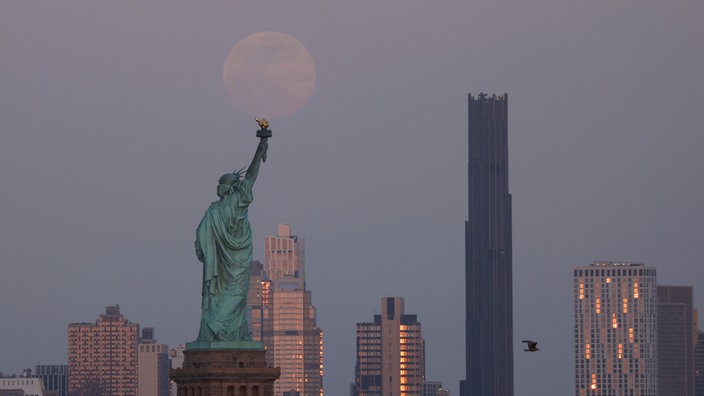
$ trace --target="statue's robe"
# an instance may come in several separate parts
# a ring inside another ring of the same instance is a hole
[[[212,203],[207,210],[197,229],[195,245],[197,258],[203,263],[202,315],[198,341],[251,341],[247,324],[247,295],[249,288],[249,275],[252,258],[252,238],[251,229],[248,219],[248,206],[253,200],[251,182],[245,178],[233,192],[220,200]]]

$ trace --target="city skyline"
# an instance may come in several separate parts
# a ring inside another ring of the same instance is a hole
[[[164,1],[102,3],[83,0],[24,2],[0,1],[0,128],[0,251],[2,299],[13,302],[0,306],[4,326],[0,336],[0,372],[66,361],[66,324],[96,317],[104,306],[116,304],[134,321],[156,327],[161,342],[174,346],[195,339],[199,322],[201,268],[193,252],[194,231],[208,203],[216,199],[216,176],[247,165],[257,141],[253,118],[232,105],[222,81],[223,63],[236,42],[260,30],[289,33],[307,47],[316,64],[316,86],[308,104],[291,117],[270,120],[273,135],[250,212],[256,258],[263,262],[265,236],[285,221],[306,237],[306,284],[314,293],[318,325],[325,330],[325,390],[328,395],[346,394],[354,368],[354,324],[378,308],[378,296],[403,296],[423,322],[428,377],[440,381],[456,396],[465,373],[464,338],[464,222],[467,217],[467,92],[510,93],[510,190],[513,197],[514,381],[517,396],[571,393],[574,388],[571,273],[573,266],[604,259],[655,264],[661,284],[686,284],[704,277],[700,256],[704,167],[701,162],[704,91],[702,43],[704,4],[689,1],[661,2],[653,0],[570,4],[553,0],[436,3],[392,0],[370,6],[362,3],[278,2],[268,4],[217,0],[203,4]],[[539,340],[540,353],[522,353],[521,338]],[[693,306],[704,307],[702,285],[694,282]]]

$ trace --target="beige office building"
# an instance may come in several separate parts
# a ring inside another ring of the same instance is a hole
[[[128,321],[120,314],[119,306],[108,306],[105,310],[105,314],[101,314],[95,323],[73,323],[68,325],[68,359],[69,373],[68,390],[70,396],[106,395],[137,395],[137,346],[139,330],[139,325]]]
[[[316,311],[313,305],[311,292],[306,290],[304,242],[303,238],[291,234],[291,225],[279,224],[276,236],[268,236],[265,241],[266,259],[264,269],[255,263],[253,265],[248,303],[251,322],[250,328],[253,340],[262,341],[267,349],[267,359],[268,363],[281,369],[281,376],[274,384],[274,395],[319,396],[323,395],[323,334],[321,329],[317,327]]]
[[[355,368],[355,387],[357,396],[423,396],[424,392],[425,368],[425,344],[421,330],[421,324],[415,315],[404,314],[404,299],[399,297],[383,297],[381,301],[382,309],[381,315],[374,315],[374,322],[357,323],[357,360]]]
[[[169,396],[170,390],[170,383],[168,373],[170,367],[169,352],[168,344],[159,344],[154,337],[154,329],[148,326],[142,330],[142,336],[138,345],[138,392],[139,396]]]
[[[575,361],[575,396],[599,395],[658,396],[658,372],[657,302],[656,271],[655,267],[637,263],[624,263],[602,261],[587,265],[574,268]]]

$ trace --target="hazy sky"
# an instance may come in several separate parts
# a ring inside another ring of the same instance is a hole
[[[324,334],[326,395],[346,395],[354,376],[355,323],[371,320],[383,296],[404,296],[407,313],[418,314],[426,341],[427,379],[440,381],[457,396],[464,369],[464,224],[467,214],[467,93],[509,93],[510,190],[513,196],[515,387],[517,396],[571,393],[573,388],[572,267],[600,260],[636,261],[657,266],[659,284],[694,285],[696,306],[704,310],[703,212],[704,84],[704,4],[701,0],[491,1],[200,1],[38,1],[4,0],[0,2],[0,276],[0,372],[19,373],[23,367],[66,362],[68,322],[94,321],[107,305],[119,304],[126,319],[155,328],[158,340],[171,346],[195,339],[198,330],[201,268],[194,255],[195,227],[214,195],[218,176],[248,164],[256,146],[256,123],[229,101],[221,77],[223,62],[236,41],[258,31],[281,31],[306,44],[316,62],[318,80],[310,103],[293,116],[273,121],[269,158],[261,169],[250,214],[255,238],[255,257],[263,260],[263,240],[283,221],[306,240],[307,280]],[[524,354],[519,340],[529,337],[539,340],[540,354]]]

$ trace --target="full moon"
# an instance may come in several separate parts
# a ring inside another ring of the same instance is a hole
[[[234,46],[225,60],[223,71],[223,81],[228,94],[234,104],[252,117],[279,118],[292,115],[302,108],[309,100],[314,90],[316,79],[316,70],[314,60],[306,47],[292,36],[277,32],[258,32],[245,37]]]

